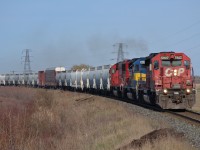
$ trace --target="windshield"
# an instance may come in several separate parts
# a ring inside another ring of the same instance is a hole
[[[182,61],[180,60],[172,60],[174,61],[166,60],[162,60],[162,66],[173,66],[171,67],[181,66],[182,65]]]

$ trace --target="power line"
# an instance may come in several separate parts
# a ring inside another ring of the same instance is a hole
[[[200,47],[200,44],[197,45],[193,47],[189,48],[187,49],[190,50],[195,49]]]
[[[173,36],[183,32],[187,30],[200,23],[200,20],[198,20],[198,21],[186,27],[171,34],[167,36],[156,41],[156,42],[165,40],[172,37]]]
[[[196,33],[198,34],[195,34],[189,37],[174,43],[166,46],[165,48],[169,48],[168,47],[176,45],[186,41],[194,38],[195,37],[200,35],[200,33]]]
[[[196,22],[191,25],[188,26],[174,33],[173,35],[178,34],[187,30],[200,23],[200,20]]]

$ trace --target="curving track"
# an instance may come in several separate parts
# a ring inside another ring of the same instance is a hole
[[[198,125],[200,126],[200,113],[194,112],[190,110],[187,110],[179,112],[170,110],[165,110],[165,112],[173,115],[185,120],[186,121],[193,124]]]

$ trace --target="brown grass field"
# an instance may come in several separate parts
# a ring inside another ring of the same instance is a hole
[[[193,107],[192,109],[195,111],[200,112],[200,84],[197,84],[196,87],[196,103]]]
[[[182,137],[176,136],[175,133],[163,130],[160,132],[158,129],[168,128],[166,123],[152,121],[138,114],[135,114],[117,101],[106,98],[80,93],[55,90],[34,89],[19,87],[0,87],[0,150],[80,150],[111,150],[120,148],[121,149],[134,149],[147,150],[151,149],[156,150],[170,150],[174,149],[179,150],[193,150],[194,148]],[[143,144],[136,144],[134,148],[130,144],[132,140],[136,140]]]

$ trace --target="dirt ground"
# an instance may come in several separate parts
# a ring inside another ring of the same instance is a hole
[[[2,120],[0,123],[0,150],[15,149],[23,149],[36,150],[40,149],[45,150],[64,150],[68,149],[73,150],[102,150],[125,149],[136,149],[147,150],[151,149],[155,150],[164,149],[171,149],[182,150],[193,149],[191,145],[183,138],[180,138],[180,134],[176,133],[163,122],[158,123],[154,121],[137,114],[135,114],[120,103],[119,101],[102,97],[82,93],[53,90],[35,89],[19,87],[0,87],[0,119]]]

